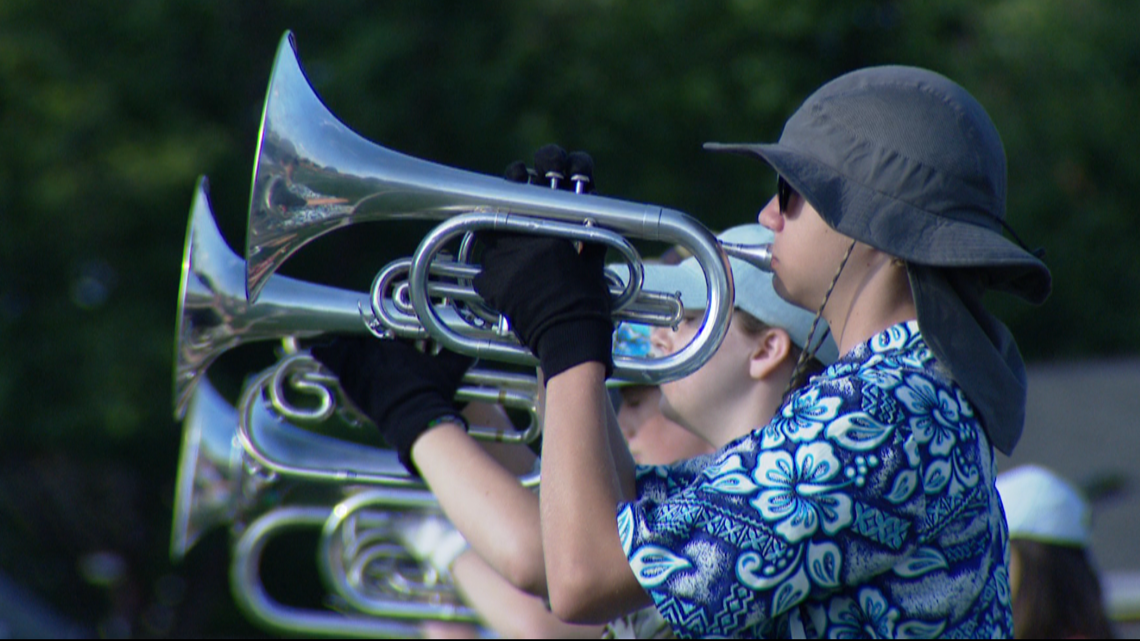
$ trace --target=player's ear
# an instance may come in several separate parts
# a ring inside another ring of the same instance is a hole
[[[786,330],[774,327],[767,327],[754,337],[753,347],[749,361],[749,374],[755,380],[761,380],[772,376],[792,354],[792,343],[789,335]]]

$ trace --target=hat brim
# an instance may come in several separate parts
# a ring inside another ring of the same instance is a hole
[[[704,149],[714,152],[733,153],[754,157],[769,165],[815,208],[829,225],[841,233],[908,261],[931,266],[955,268],[984,268],[988,287],[1014,294],[1034,304],[1043,303],[1051,289],[1051,276],[1043,262],[1031,253],[1004,237],[999,230],[929,212],[886,194],[869,188],[840,174],[832,168],[808,155],[780,144],[739,144],[705,143]]]

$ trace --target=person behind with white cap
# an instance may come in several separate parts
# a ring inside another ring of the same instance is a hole
[[[603,621],[653,603],[679,636],[784,637],[1010,637],[1013,629],[1006,562],[1008,539],[994,477],[994,448],[1010,454],[1024,426],[1026,383],[1024,366],[1012,335],[981,303],[986,289],[1010,292],[1032,303],[1042,303],[1051,289],[1051,275],[1037,254],[1005,238],[1006,162],[999,134],[984,109],[965,89],[940,74],[913,67],[889,66],[858,69],[822,85],[789,118],[778,143],[707,146],[759,158],[777,172],[777,192],[758,217],[774,234],[771,264],[777,293],[822,320],[844,356],[787,397],[773,421],[723,448],[701,467],[675,466],[644,476],[615,455],[607,430],[604,380],[611,370],[609,298],[595,251],[578,250],[563,240],[517,236],[492,238],[474,285],[483,299],[508,317],[517,336],[535,351],[548,378],[543,446],[542,543],[552,610],[565,621]]]
[[[712,453],[718,446],[768,421],[791,384],[791,373],[807,341],[813,315],[782,300],[773,292],[771,275],[741,260],[730,259],[737,295],[727,345],[700,369],[683,379],[660,386],[646,385],[614,378],[606,383],[615,394],[616,419],[636,464],[643,466],[664,466]],[[610,621],[605,627],[567,624],[554,617],[541,600],[513,586],[463,543],[462,535],[442,517],[418,521],[405,533],[406,545],[442,573],[450,573],[464,597],[493,631],[507,638],[596,638],[600,635],[619,638],[660,638],[672,636],[670,627],[653,606]],[[692,258],[673,264],[662,262],[646,264],[644,289],[679,293],[686,319],[676,331],[631,323],[620,323],[613,335],[613,355],[640,358],[662,355],[685,346],[684,337],[706,304],[704,277]],[[758,224],[733,227],[717,236],[724,242],[755,244],[772,241],[772,233]],[[837,347],[825,336],[816,352],[814,371],[835,360]],[[424,629],[430,637],[453,631],[434,624]],[[693,395],[707,389],[712,403],[701,404]],[[731,431],[725,427],[725,413],[736,414]],[[694,425],[712,425],[708,436]],[[613,266],[623,279],[627,277],[621,265]]]
[[[459,531],[442,516],[411,519],[401,533],[402,543],[418,558],[454,581],[465,602],[479,614],[481,623],[503,638],[598,638],[604,636],[646,638],[660,637],[669,627],[655,612],[644,612],[612,622],[608,628],[598,625],[573,625],[558,620],[549,610],[543,600],[512,585],[468,546]],[[608,383],[616,409],[616,419],[636,463],[644,465],[664,465],[710,453],[713,448],[704,440],[664,416],[660,405],[661,391],[659,386],[613,379]],[[618,356],[645,358],[652,356],[651,326],[622,322],[614,333],[613,353]],[[423,632],[426,638],[452,638],[477,632],[469,627],[425,621]]]
[[[458,528],[443,518],[410,520],[401,533],[408,548],[425,562],[453,578],[468,604],[479,612],[485,624],[503,637],[577,637],[661,638],[672,636],[672,629],[654,606],[647,607],[606,622],[606,626],[571,625],[554,618],[543,600],[527,592],[545,593],[545,586],[521,580],[537,572],[503,573],[502,558],[513,558],[517,569],[531,556],[530,548],[518,546],[533,525],[535,542],[539,543],[537,501],[531,493],[522,491],[500,465],[459,429],[450,430],[442,425],[425,430],[406,456],[440,499],[446,513],[458,516]],[[612,378],[607,384],[623,398],[614,417],[633,459],[648,474],[655,474],[662,466],[686,460],[685,469],[700,469],[714,449],[768,421],[789,386],[792,372],[810,331],[812,315],[783,301],[772,291],[772,277],[749,264],[732,259],[737,302],[726,342],[709,363],[682,380],[667,384],[678,391],[669,401],[661,389]],[[335,349],[315,348],[314,353],[339,376],[350,397],[364,409],[373,393],[384,396],[389,370],[383,362],[399,363],[400,371],[391,372],[402,379],[423,376],[411,370],[450,368],[450,355],[443,365],[403,344],[346,338]],[[646,289],[680,292],[687,320],[674,332],[623,322],[613,334],[612,353],[623,356],[645,357],[684,346],[680,339],[706,301],[693,279],[704,279],[688,259],[678,265],[646,265]],[[700,389],[703,382],[732,383],[728,389],[714,390],[719,418],[728,406],[751,408],[735,414],[732,431],[719,424],[707,434],[688,426],[711,424],[697,415],[702,409],[686,400],[687,390]],[[757,224],[732,228],[719,236],[727,242],[769,242],[773,234]],[[837,354],[832,340],[824,338],[816,356],[830,363]],[[424,631],[431,636],[454,633],[456,628],[431,624]],[[685,423],[684,427],[663,416],[663,409]],[[355,365],[343,361],[343,355],[360,359]],[[472,535],[470,546],[461,531]]]
[[[1091,558],[1090,548],[1091,508],[1083,494],[1055,472],[1037,465],[1022,465],[999,474],[996,483],[1005,511],[1010,541],[1010,590],[1012,595],[1015,638],[1113,638],[1113,631],[1104,607],[1099,577]]]
[[[715,355],[701,368],[684,378],[655,387],[613,378],[606,385],[618,395],[616,419],[633,458],[645,474],[658,474],[658,467],[682,462],[689,467],[701,467],[704,456],[769,421],[792,382],[791,375],[808,342],[813,315],[784,301],[773,291],[771,275],[734,257],[730,261],[736,292],[735,307],[727,337]],[[652,606],[608,622],[605,628],[574,626],[555,619],[542,601],[512,587],[469,549],[453,561],[448,557],[449,568],[466,599],[498,633],[508,637],[584,638],[601,634],[618,638],[671,638],[671,627]],[[694,258],[685,259],[678,264],[646,263],[643,289],[679,293],[684,310],[684,321],[676,330],[631,323],[620,323],[613,334],[613,355],[642,358],[670,353],[685,346],[707,302],[703,275]],[[756,223],[731,228],[717,236],[723,242],[756,244],[772,242],[772,232]],[[822,338],[809,371],[818,371],[835,360],[838,351],[830,337]],[[624,280],[629,272],[616,264],[612,267]]]

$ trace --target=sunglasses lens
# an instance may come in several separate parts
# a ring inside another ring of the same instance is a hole
[[[778,177],[777,184],[777,191],[779,210],[782,213],[786,213],[791,196],[792,190],[787,181],[782,177]]]

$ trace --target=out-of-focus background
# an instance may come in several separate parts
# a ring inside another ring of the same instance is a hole
[[[548,141],[594,155],[599,193],[686,210],[715,230],[752,219],[774,189],[774,175],[758,163],[701,152],[704,141],[763,141],[777,138],[783,121],[812,89],[844,71],[872,64],[901,63],[930,67],[959,81],[986,106],[1002,134],[1009,158],[1009,222],[1028,245],[1045,247],[1056,290],[1041,308],[995,297],[992,304],[1016,335],[1030,368],[1030,420],[1014,462],[1043,462],[1099,495],[1093,552],[1105,572],[1139,571],[1140,341],[1140,150],[1140,14],[1130,0],[949,0],[929,1],[639,0],[506,0],[494,3],[444,2],[145,0],[51,2],[0,1],[0,503],[0,636],[256,636],[265,634],[237,612],[227,584],[228,534],[212,532],[178,565],[168,559],[171,508],[181,432],[170,407],[175,308],[188,209],[197,176],[209,175],[217,222],[232,248],[243,248],[250,179],[262,105],[276,46],[287,28],[295,33],[305,70],[327,106],[352,129],[391,149],[446,165],[494,175]],[[285,265],[282,274],[365,291],[385,255],[410,253],[423,228],[392,223],[356,226],[319,240]],[[313,599],[312,540],[287,541],[264,578],[284,598]],[[269,359],[264,351],[242,348],[216,362],[210,377],[231,399],[244,376]]]

